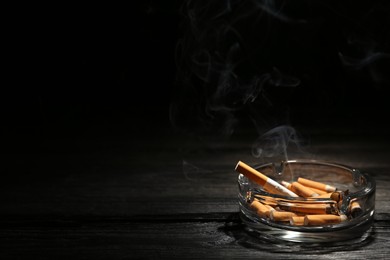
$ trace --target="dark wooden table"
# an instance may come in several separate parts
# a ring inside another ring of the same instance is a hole
[[[175,133],[169,129],[154,129],[131,126],[132,129],[91,127],[81,133],[76,131],[63,135],[34,133],[10,140],[12,144],[3,155],[1,190],[0,259],[16,258],[35,259],[77,258],[88,259],[164,258],[196,258],[329,259],[384,259],[389,257],[390,233],[390,167],[389,128],[359,128],[340,126],[328,127],[297,127],[307,141],[307,154],[312,158],[348,164],[365,170],[375,178],[377,184],[375,221],[368,237],[363,241],[341,246],[319,245],[292,243],[273,243],[261,240],[246,233],[238,214],[236,173],[233,168],[239,159],[255,165],[259,161],[251,155],[251,146],[257,135],[240,131],[227,138],[212,136],[194,136]]]

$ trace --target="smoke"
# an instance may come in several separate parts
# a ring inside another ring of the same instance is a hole
[[[364,57],[359,59],[359,58],[346,57],[341,53],[339,53],[340,58],[343,63],[344,66],[350,67],[354,69],[361,69],[371,65],[379,61],[387,59],[390,59],[390,54],[378,52],[379,53],[371,53]]]
[[[270,109],[275,103],[273,99],[280,99],[273,93],[275,88],[288,88],[300,86],[301,80],[293,73],[290,65],[277,64],[270,55],[272,45],[274,40],[268,28],[269,23],[299,23],[304,20],[291,17],[285,12],[285,4],[275,1],[193,1],[189,0],[184,3],[181,9],[183,24],[183,36],[177,44],[176,63],[178,68],[176,96],[170,107],[170,117],[172,125],[177,128],[183,127],[188,129],[201,128],[220,133],[227,136],[231,135],[239,121],[237,114],[244,110],[249,111]]]
[[[194,182],[198,181],[206,175],[212,173],[212,171],[210,170],[204,169],[194,165],[186,160],[183,160],[182,163],[183,172],[185,179],[189,181]]]
[[[252,147],[252,155],[257,158],[260,158],[266,161],[283,160],[288,160],[290,155],[293,157],[305,153],[303,147],[304,143],[303,139],[299,136],[297,132],[293,127],[287,125],[283,125],[271,129],[260,136],[254,143]]]
[[[349,3],[334,1],[313,1],[237,0],[224,1],[188,0],[181,7],[181,38],[178,42],[176,52],[177,75],[176,87],[170,108],[170,120],[175,129],[200,133],[206,132],[224,136],[231,136],[238,127],[251,127],[256,130],[259,137],[252,146],[252,155],[258,158],[282,157],[287,160],[289,149],[301,154],[303,143],[297,132],[292,126],[295,118],[291,118],[293,110],[313,113],[306,118],[313,120],[316,116],[316,110],[325,114],[331,109],[342,115],[344,106],[357,104],[355,98],[365,98],[354,83],[358,82],[362,88],[377,82],[388,82],[389,52],[390,40],[388,31],[389,19],[387,12],[389,8],[385,2],[362,5],[356,4],[357,11],[352,11]],[[361,70],[368,74],[367,80],[360,84]],[[349,93],[354,93],[353,99]]]
[[[340,46],[340,50],[338,54],[342,65],[345,68],[347,76],[352,77],[358,76],[360,79],[364,74],[368,79],[366,82],[378,87],[383,83],[389,83],[390,51],[390,33],[388,29],[390,25],[390,17],[389,15],[390,5],[388,1],[379,1],[375,3],[371,3],[361,7],[361,10],[351,14],[348,18],[348,22],[343,29],[343,34],[345,38],[345,42],[344,46]]]
[[[339,52],[340,59],[343,65],[348,69],[354,71],[360,71],[367,70],[373,83],[380,83],[384,81],[388,81],[387,75],[390,64],[390,53],[379,52],[371,53],[371,51],[363,57],[357,58],[346,56]],[[386,68],[386,73],[384,69],[384,68]]]

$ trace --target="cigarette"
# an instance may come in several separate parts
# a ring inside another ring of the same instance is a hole
[[[332,192],[330,198],[335,201],[338,202],[341,200],[342,200],[342,193],[338,191],[334,191],[336,192]]]
[[[305,186],[297,182],[290,183],[285,181],[282,181],[281,184],[290,190],[303,197],[315,197],[319,196],[319,194],[311,189],[311,188]]]
[[[326,191],[318,189],[312,187],[308,187],[304,185],[303,186],[307,188],[308,188],[314,192],[321,196],[322,195],[327,195],[327,193],[330,197],[330,193]],[[289,189],[294,192],[297,193],[293,186],[288,182],[284,181],[282,181],[282,184]],[[326,196],[323,198],[327,198]]]
[[[360,204],[356,201],[352,201],[354,202],[351,202],[350,207],[350,212],[352,217],[356,217],[362,213],[363,211]]]
[[[296,226],[300,226],[304,225],[304,218],[306,217],[302,216],[292,216],[290,219],[290,224]]]
[[[318,194],[312,190],[310,188],[306,187],[298,182],[294,182],[290,185],[292,185],[294,192],[295,190],[297,194],[302,196],[303,197],[316,197],[320,195]]]
[[[261,217],[269,217],[270,215],[271,209],[272,211],[274,210],[271,206],[262,204],[262,203],[257,200],[254,200],[250,205],[251,208],[256,211],[257,214]]]
[[[331,197],[333,193],[331,192],[329,193],[321,194],[321,195],[314,197],[317,198],[327,198],[331,199]]]
[[[309,188],[316,193],[320,195],[324,195],[329,193],[329,192],[318,189],[311,187],[307,187]],[[302,185],[306,187],[308,186]]]
[[[342,200],[342,192],[338,191],[333,192],[327,193],[317,196],[316,198],[329,198],[334,201],[338,202]]]
[[[254,182],[260,185],[267,191],[271,193],[274,193],[282,195],[286,195],[292,197],[298,197],[298,195],[291,191],[286,188],[280,184],[268,177],[244,163],[240,161],[236,164],[235,170],[238,172],[242,174]]]
[[[306,186],[311,187],[325,191],[329,192],[333,192],[336,191],[336,188],[332,186],[318,182],[314,181],[299,177],[297,181],[301,184]]]
[[[277,211],[275,210],[270,212],[270,219],[273,221],[290,221],[291,217],[298,216],[295,213],[286,211]]]
[[[296,193],[296,190],[295,192],[294,188],[291,183],[290,183],[286,181],[281,181],[281,184],[293,192]]]
[[[297,204],[299,203],[291,205],[279,205],[280,209],[297,213],[312,214],[333,214],[337,212],[335,208],[328,204],[323,203],[319,204]]]
[[[319,225],[334,224],[339,223],[346,220],[347,218],[347,216],[346,215],[342,215],[338,216],[339,215],[324,214],[320,214],[322,215],[306,215],[304,218],[304,225],[307,226],[314,226]]]

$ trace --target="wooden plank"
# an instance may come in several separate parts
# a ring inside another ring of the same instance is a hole
[[[269,242],[261,240],[248,234],[238,219],[236,213],[228,214],[201,215],[197,220],[193,214],[185,221],[179,221],[187,218],[183,216],[176,216],[172,219],[133,219],[133,221],[125,219],[91,218],[45,222],[21,222],[16,226],[8,225],[4,228],[4,222],[0,230],[0,247],[3,257],[17,258],[21,257],[38,258],[70,257],[99,259],[106,258],[215,258],[255,258],[260,257],[270,259],[327,259],[331,258],[338,259],[366,259],[374,256],[379,259],[386,258],[390,251],[388,246],[390,227],[389,221],[376,221],[373,229],[366,240],[342,245],[329,245]]]

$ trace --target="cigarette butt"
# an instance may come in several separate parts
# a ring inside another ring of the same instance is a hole
[[[287,211],[277,211],[275,210],[270,212],[270,219],[273,221],[290,221],[290,218],[294,216],[298,216],[295,213]]]
[[[303,186],[306,188],[308,188],[313,191],[313,192],[318,194],[320,196],[324,195],[328,195],[329,196],[324,196],[321,198],[329,198],[331,193],[321,190],[311,187],[309,187],[302,185]],[[291,183],[284,181],[282,181],[281,184],[290,190],[295,193],[299,193],[297,191]]]
[[[331,214],[336,212],[336,211],[331,205],[323,203],[307,204],[301,204],[295,203],[297,204],[289,205],[279,205],[279,207],[283,210],[289,211],[297,213],[312,214]]]
[[[242,174],[254,182],[260,185],[267,191],[271,193],[272,193],[294,197],[298,197],[298,195],[291,191],[286,188],[280,184],[258,171],[254,169],[248,165],[240,161],[236,164],[235,170],[238,172]]]
[[[327,198],[331,199],[332,192],[328,193],[325,193],[315,197],[316,198]]]
[[[352,201],[354,202],[351,202],[350,207],[351,216],[354,217],[356,217],[362,213],[363,211],[360,204],[356,201]]]
[[[269,212],[276,210],[271,206],[266,204],[263,204],[264,206],[268,208]]]
[[[271,210],[274,210],[271,206],[265,205],[258,201],[259,200],[255,200],[250,204],[250,208],[251,208],[256,211],[257,214],[261,217],[269,217],[270,215]]]
[[[304,218],[304,225],[307,226],[314,226],[319,225],[334,224],[339,223],[346,220],[348,218],[344,215],[339,215],[341,216],[329,214],[322,214],[320,215],[306,215]]]
[[[278,206],[278,203],[276,201],[269,198],[264,198],[263,196],[260,200],[262,204],[267,205],[265,206],[270,207],[272,208]]]
[[[301,195],[303,197],[316,197],[320,195],[318,194],[312,190],[310,188],[306,187],[298,182],[293,182],[291,185],[298,195]]]
[[[338,201],[342,200],[342,193],[338,191],[334,191],[336,192],[332,192],[330,198],[335,201],[340,202]]]
[[[304,218],[306,217],[302,216],[292,216],[290,219],[290,224],[296,226],[300,226],[304,225]]]
[[[307,187],[309,188],[316,193],[320,195],[324,195],[329,193],[329,192],[322,190],[311,187]],[[308,186],[303,185],[306,187]]]
[[[301,184],[306,186],[311,187],[322,190],[329,192],[333,192],[336,191],[336,188],[332,186],[322,183],[318,182],[303,178],[299,177],[297,181]]]

